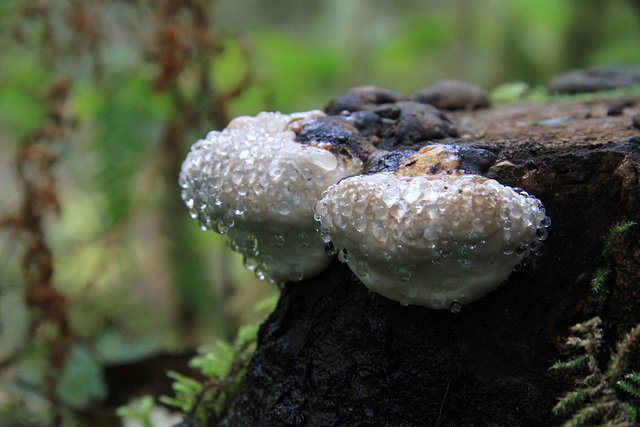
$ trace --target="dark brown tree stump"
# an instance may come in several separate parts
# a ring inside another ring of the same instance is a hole
[[[572,388],[575,377],[548,369],[552,364],[568,355],[563,345],[571,325],[598,315],[604,320],[603,364],[621,336],[640,321],[640,227],[634,227],[617,237],[613,246],[610,275],[605,290],[595,294],[589,283],[598,268],[604,266],[603,245],[611,225],[640,218],[640,131],[632,126],[632,118],[640,103],[637,97],[621,115],[607,116],[607,109],[620,99],[542,104],[514,104],[452,115],[461,136],[444,140],[490,150],[498,156],[486,175],[506,185],[522,188],[542,201],[552,222],[543,255],[532,259],[501,286],[478,301],[463,306],[460,313],[411,306],[406,307],[367,290],[343,263],[335,262],[317,277],[285,286],[277,308],[260,328],[257,350],[222,425],[399,426],[536,426],[560,424],[562,420],[552,417],[551,410],[561,393]]]

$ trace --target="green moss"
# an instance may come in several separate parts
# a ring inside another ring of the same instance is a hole
[[[601,318],[595,317],[585,322],[576,324],[571,328],[572,334],[566,341],[566,345],[581,353],[565,362],[558,361],[549,369],[562,370],[576,374],[581,371],[586,372],[582,378],[575,381],[576,388],[562,395],[552,410],[556,416],[568,418],[563,425],[570,426],[605,425],[611,426],[628,425],[636,421],[638,408],[640,403],[640,374],[635,372],[625,373],[630,355],[640,335],[640,324],[636,326],[619,341],[614,352],[610,355],[610,361],[605,370],[601,370],[597,361],[602,342]]]
[[[590,282],[592,290],[595,292],[599,292],[605,290],[606,283],[612,271],[612,264],[613,262],[611,253],[613,245],[618,236],[637,224],[635,221],[626,221],[628,222],[618,223],[611,227],[605,241],[602,255],[605,260],[606,265],[598,269]]]

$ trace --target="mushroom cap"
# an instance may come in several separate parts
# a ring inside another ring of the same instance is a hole
[[[540,241],[544,239],[548,222],[543,206],[537,199],[479,175],[466,175],[462,173],[410,176],[395,172],[380,172],[375,174],[350,177],[329,188],[315,207],[317,219],[328,233],[335,246],[343,252],[339,256],[369,289],[401,303],[419,305],[437,309],[448,308],[454,303],[465,304],[478,299],[504,281],[512,270],[532,251],[539,249]]]
[[[232,120],[224,130],[210,132],[205,139],[195,143],[182,166],[180,177],[183,198],[193,217],[198,219],[203,227],[228,235],[227,242],[231,247],[244,255],[249,269],[255,270],[258,277],[266,276],[276,282],[299,280],[316,274],[327,266],[331,260],[324,252],[324,244],[315,231],[317,225],[313,218],[313,206],[326,188],[343,178],[360,172],[363,163],[358,159],[339,156],[314,144],[302,144],[296,141],[296,132],[303,127],[306,120],[324,116],[324,112],[317,111],[289,114],[261,112],[255,117],[242,116]]]

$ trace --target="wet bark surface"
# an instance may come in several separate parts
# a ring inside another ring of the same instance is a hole
[[[498,157],[484,174],[505,184],[523,189],[542,200],[552,221],[544,252],[508,278],[506,282],[480,300],[463,306],[460,313],[402,305],[367,290],[343,263],[335,262],[316,278],[286,285],[277,308],[260,328],[256,353],[222,425],[397,426],[534,426],[559,424],[562,420],[553,418],[550,411],[563,391],[571,389],[575,377],[549,370],[553,362],[566,356],[563,346],[569,326],[600,314],[604,328],[603,364],[619,337],[640,321],[640,227],[633,227],[615,239],[606,292],[593,293],[589,283],[597,268],[606,265],[602,255],[605,236],[614,223],[640,219],[640,130],[632,126],[632,118],[640,108],[640,99],[634,99],[619,115],[609,116],[606,111],[620,98],[587,102],[503,105],[482,110],[450,113],[460,135],[440,141],[490,150]]]

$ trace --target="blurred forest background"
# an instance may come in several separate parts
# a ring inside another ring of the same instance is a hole
[[[103,367],[138,360],[159,353],[180,353],[233,337],[240,326],[263,318],[255,303],[278,294],[277,288],[255,278],[243,268],[241,259],[225,247],[221,236],[200,230],[180,201],[177,173],[190,145],[213,129],[222,129],[231,117],[271,110],[289,112],[320,108],[352,85],[372,84],[410,92],[441,78],[453,77],[492,89],[505,82],[525,81],[533,86],[544,85],[550,77],[566,69],[595,65],[640,65],[640,5],[630,0],[431,0],[313,0],[184,0],[0,0],[0,419],[30,424],[72,425],[73,413],[108,396]]]

